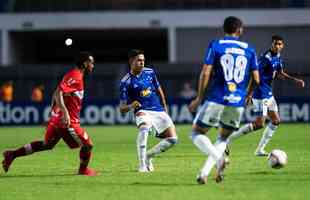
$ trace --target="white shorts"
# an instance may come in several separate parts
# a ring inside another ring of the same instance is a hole
[[[239,128],[241,120],[241,119],[244,109],[243,107],[238,107],[226,106],[214,102],[210,102],[206,101],[199,109],[198,113],[197,113],[193,123],[203,128],[212,127],[216,127],[221,126],[221,127],[234,130]]]
[[[159,134],[163,132],[168,128],[170,127],[174,127],[173,121],[167,113],[163,111],[155,111],[143,110],[139,110],[137,114],[139,113],[141,115],[137,116],[136,117],[136,124],[138,127],[143,123],[150,127],[148,128],[154,127],[157,133],[159,133]]]
[[[254,112],[259,115],[267,116],[268,115],[268,111],[271,111],[278,112],[278,108],[277,103],[274,97],[272,96],[273,97],[262,99],[252,99],[254,108]]]

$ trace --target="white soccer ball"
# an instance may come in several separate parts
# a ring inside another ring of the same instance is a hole
[[[268,157],[268,163],[271,168],[278,169],[283,168],[287,163],[287,154],[283,151],[279,149],[275,149],[271,151]]]

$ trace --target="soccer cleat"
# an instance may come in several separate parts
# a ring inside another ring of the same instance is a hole
[[[13,160],[14,160],[13,153],[12,151],[6,151],[3,153],[4,159],[2,162],[2,166],[5,172],[8,172],[9,169],[11,164],[12,164]]]
[[[262,150],[259,150],[257,149],[254,154],[256,156],[268,156],[269,155],[266,151]]]
[[[217,167],[215,181],[218,183],[222,182],[224,178],[224,170],[226,166],[226,160],[224,159],[222,159],[218,162],[220,162],[219,166]]]
[[[139,167],[138,172],[143,173],[148,173],[149,171],[147,167],[146,166],[144,167]]]
[[[230,154],[230,150],[229,145],[227,145],[225,151],[224,152],[226,156],[229,156]]]
[[[79,170],[78,174],[80,175],[91,176],[95,176],[99,174],[94,170],[90,168],[86,168],[83,170]]]
[[[230,164],[230,160],[229,157],[224,156],[226,157],[224,157],[225,167]]]
[[[207,182],[207,176],[198,175],[196,179],[197,183],[201,185],[208,183]]]
[[[146,162],[147,168],[149,172],[153,172],[154,171],[154,167],[152,162],[152,158],[147,157],[146,160]]]

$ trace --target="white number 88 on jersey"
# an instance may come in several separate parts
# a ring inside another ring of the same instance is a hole
[[[226,81],[230,81],[234,80],[237,83],[239,83],[243,81],[244,79],[247,62],[248,62],[246,57],[242,55],[238,55],[236,58],[236,59],[230,54],[223,54],[220,59],[221,65],[223,69],[224,75]]]

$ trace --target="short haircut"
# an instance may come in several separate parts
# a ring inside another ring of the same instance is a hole
[[[284,40],[282,36],[278,35],[272,35],[272,42],[275,41],[280,41],[284,42]]]
[[[76,58],[75,63],[78,67],[82,67],[84,62],[89,60],[90,56],[92,56],[92,55],[91,53],[86,51],[81,51],[83,52],[80,52]]]
[[[224,32],[228,34],[236,33],[242,26],[242,21],[238,18],[234,16],[230,16],[226,18],[225,18],[223,26]]]
[[[128,53],[128,59],[130,59],[137,56],[137,55],[144,54],[144,51],[139,49],[131,49]]]

